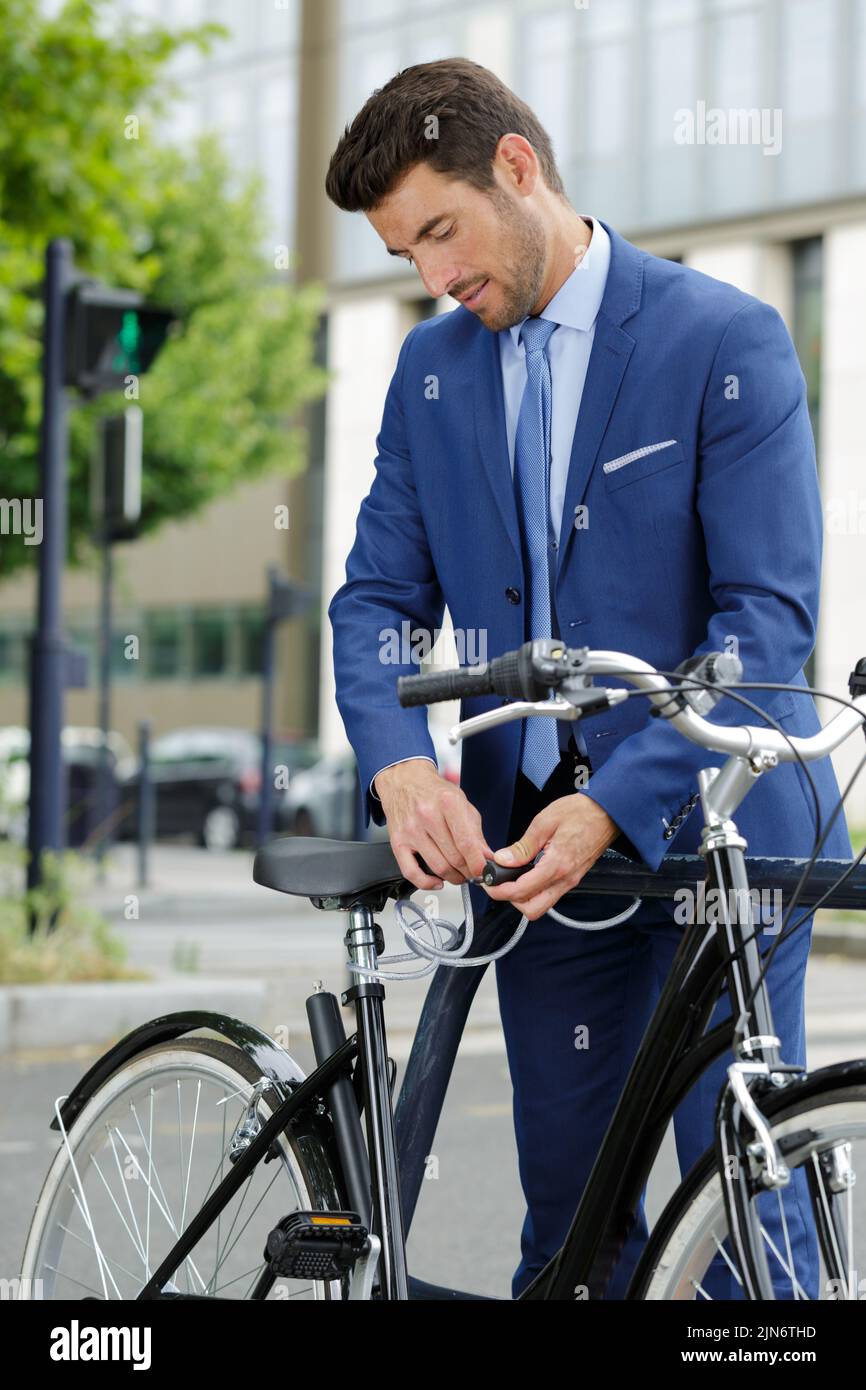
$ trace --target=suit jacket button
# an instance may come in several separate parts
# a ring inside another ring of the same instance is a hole
[[[510,586],[505,589],[505,596],[510,603],[516,605],[520,603],[521,599],[520,591],[514,587]]]

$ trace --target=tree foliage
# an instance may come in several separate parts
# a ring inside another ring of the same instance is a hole
[[[213,24],[176,32],[119,21],[107,0],[68,0],[53,18],[43,13],[38,0],[0,0],[0,324],[0,493],[4,498],[37,497],[43,310],[41,297],[45,245],[52,237],[65,236],[73,243],[77,268],[110,284],[132,288],[179,313],[180,327],[140,382],[140,401],[146,417],[142,531],[152,531],[165,520],[192,515],[211,499],[271,470],[293,472],[303,466],[305,432],[294,421],[301,406],[323,392],[327,375],[313,361],[315,331],[323,300],[320,286],[295,287],[264,249],[260,182],[248,177],[240,184],[216,141],[205,137],[186,150],[171,142],[171,59],[190,46],[207,52],[226,32]],[[89,474],[95,417],[127,403],[117,394],[90,404],[76,402],[70,413],[69,552],[73,562],[87,553]],[[34,549],[12,535],[0,538],[0,577],[33,560]]]

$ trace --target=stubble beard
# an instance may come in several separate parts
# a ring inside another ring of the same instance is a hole
[[[496,277],[501,293],[502,304],[488,317],[479,312],[478,317],[485,327],[494,332],[512,327],[530,314],[540,295],[545,269],[547,241],[542,220],[532,211],[520,212],[506,194],[497,189],[492,196],[498,213],[501,243],[509,248],[501,276]]]

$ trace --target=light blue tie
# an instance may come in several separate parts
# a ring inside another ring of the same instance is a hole
[[[529,568],[529,638],[552,637],[549,557],[549,521],[550,435],[552,385],[547,343],[557,324],[551,321],[530,317],[525,320],[520,331],[520,340],[524,343],[527,380],[521,401],[515,436],[515,486],[526,560]],[[560,761],[557,727],[553,718],[533,716],[524,721],[523,743],[520,766],[525,776],[540,790]]]

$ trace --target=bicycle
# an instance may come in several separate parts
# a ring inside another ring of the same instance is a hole
[[[420,1182],[416,1162],[426,1140],[415,1106],[421,1090],[409,1067],[394,1120],[395,1065],[388,1056],[384,1018],[384,934],[374,916],[395,898],[410,954],[429,973],[444,963],[471,967],[511,949],[527,921],[501,946],[507,912],[494,912],[459,929],[418,909],[388,844],[280,838],[257,852],[255,881],[343,915],[348,963],[356,981],[341,997],[356,1010],[356,1033],[346,1037],[336,996],[317,987],[306,1002],[317,1067],[308,1077],[275,1039],[239,1020],[203,1012],[167,1015],[140,1026],[100,1057],[54,1112],[61,1139],[34,1212],[23,1260],[21,1288],[59,1299],[82,1290],[84,1299],[291,1298],[337,1300],[480,1297],[424,1284],[406,1270],[405,1237]],[[798,1169],[806,1174],[826,1285],[856,1299],[853,1206],[855,1146],[866,1141],[866,1058],[811,1071],[783,1063],[772,1021],[763,962],[753,924],[744,843],[731,817],[752,784],[781,761],[821,759],[866,723],[866,658],[857,663],[844,708],[811,738],[788,737],[781,729],[713,724],[703,717],[725,693],[744,700],[739,661],[715,652],[667,674],[623,653],[568,648],[544,639],[477,667],[399,679],[401,704],[426,704],[470,694],[499,694],[508,702],[454,726],[453,742],[510,718],[587,718],[639,693],[685,737],[728,758],[698,775],[707,886],[719,889],[717,918],[688,926],[627,1080],[563,1246],[520,1299],[601,1298],[674,1109],[709,1064],[733,1046],[734,1058],[718,1103],[716,1141],[677,1188],[649,1236],[626,1297],[643,1300],[701,1298],[707,1268],[721,1254],[749,1299],[775,1299],[780,1277],[795,1298],[808,1294],[785,1251],[766,1246],[759,1202],[780,1196]],[[733,1003],[730,1019],[706,1032],[715,1003],[726,989]],[[489,884],[522,873],[488,863],[482,880]],[[787,923],[823,841],[819,841],[786,910]],[[478,969],[443,971],[435,979],[477,979]],[[593,685],[604,674],[628,682],[635,690]],[[424,1119],[435,1128],[437,1093]],[[470,958],[472,940],[490,954]]]

